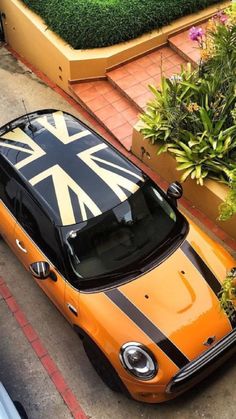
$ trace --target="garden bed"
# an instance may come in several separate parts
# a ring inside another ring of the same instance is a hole
[[[218,225],[228,234],[233,238],[236,239],[236,215],[226,221],[218,221],[219,211],[219,205],[224,202],[228,192],[228,188],[224,185],[209,179],[205,181],[203,186],[197,185],[195,180],[188,179],[183,183],[184,197],[191,201],[194,206],[202,211],[213,221]],[[169,153],[164,153],[160,155],[156,155],[161,145],[153,145],[145,139],[139,130],[139,125],[137,124],[133,131],[132,148],[132,153],[169,183],[176,180],[180,181],[181,174],[182,173],[176,170],[177,165],[174,157]]]
[[[22,0],[25,4],[42,17],[48,27],[56,33],[74,48],[79,49],[97,48],[112,45],[135,38],[143,34],[162,27],[179,18],[205,8],[208,6],[219,3],[222,0],[168,0],[128,0],[60,0],[41,1],[35,0]]]

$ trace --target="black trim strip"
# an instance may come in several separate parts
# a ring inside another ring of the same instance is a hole
[[[106,296],[124,312],[145,334],[150,337],[153,342],[181,369],[182,368],[189,363],[189,359],[162,333],[137,307],[117,289],[113,289],[105,292]]]
[[[209,268],[204,261],[187,241],[186,241],[181,245],[181,249],[186,256],[196,268],[198,271],[203,277],[218,299],[219,299],[219,294],[221,290],[221,284],[220,282]],[[236,310],[235,312],[229,319],[230,322],[233,329],[235,326],[235,320]]]

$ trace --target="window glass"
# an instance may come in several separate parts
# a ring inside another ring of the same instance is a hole
[[[0,173],[0,197],[11,212],[15,215],[15,211],[16,197],[18,189],[18,185],[15,179],[11,178],[3,168],[1,168]]]
[[[179,236],[184,224],[183,218],[174,207],[172,207],[152,182],[146,182],[143,187],[125,201],[116,207],[100,216],[79,225],[67,232],[68,251],[73,269],[80,281],[85,281],[95,277],[102,277],[139,268],[143,269],[146,264],[165,253],[166,249],[179,241]]]
[[[36,241],[41,240],[39,239],[40,233],[38,222],[40,220],[36,221],[36,216],[39,216],[41,219],[43,215],[41,212],[38,208],[35,208],[34,202],[24,195],[21,204],[21,223],[24,228],[32,238]]]
[[[61,268],[60,250],[56,235],[57,231],[52,222],[47,215],[39,206],[28,194],[27,192],[23,191],[21,193],[20,218],[20,222],[22,226],[29,235],[42,251],[55,266],[59,269]]]

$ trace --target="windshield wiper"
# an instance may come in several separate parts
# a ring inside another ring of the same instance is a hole
[[[186,236],[181,233],[179,233],[179,234],[169,238],[164,242],[156,248],[145,257],[142,259],[142,263],[150,259],[153,255],[157,254],[158,257],[160,254],[160,249],[164,248],[162,247],[167,247],[167,251],[169,249],[170,245],[174,242],[179,245],[180,239],[182,239],[181,242],[184,238]],[[140,268],[145,270],[145,266],[142,267],[144,268]]]
[[[129,271],[127,268],[127,271],[123,271],[117,272],[111,273],[113,272],[97,275],[85,278],[81,278],[81,279],[85,279],[89,281],[92,280],[97,280],[101,279],[101,280],[109,278],[109,279],[114,280],[112,279],[117,279],[121,277],[128,278],[126,277],[132,275],[132,276],[137,274],[137,275],[142,273],[142,269],[138,269]]]

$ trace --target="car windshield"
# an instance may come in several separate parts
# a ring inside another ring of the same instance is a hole
[[[167,244],[169,247],[180,240],[180,235],[183,239],[183,230],[186,230],[187,223],[184,217],[173,207],[169,204],[164,195],[151,181],[147,181],[140,189],[119,205],[103,214],[86,222],[76,225],[76,229],[67,231],[67,245],[70,261],[74,272],[81,282],[91,279],[97,278],[117,276],[121,273],[127,274],[133,270],[145,268],[145,266],[163,253]]]

